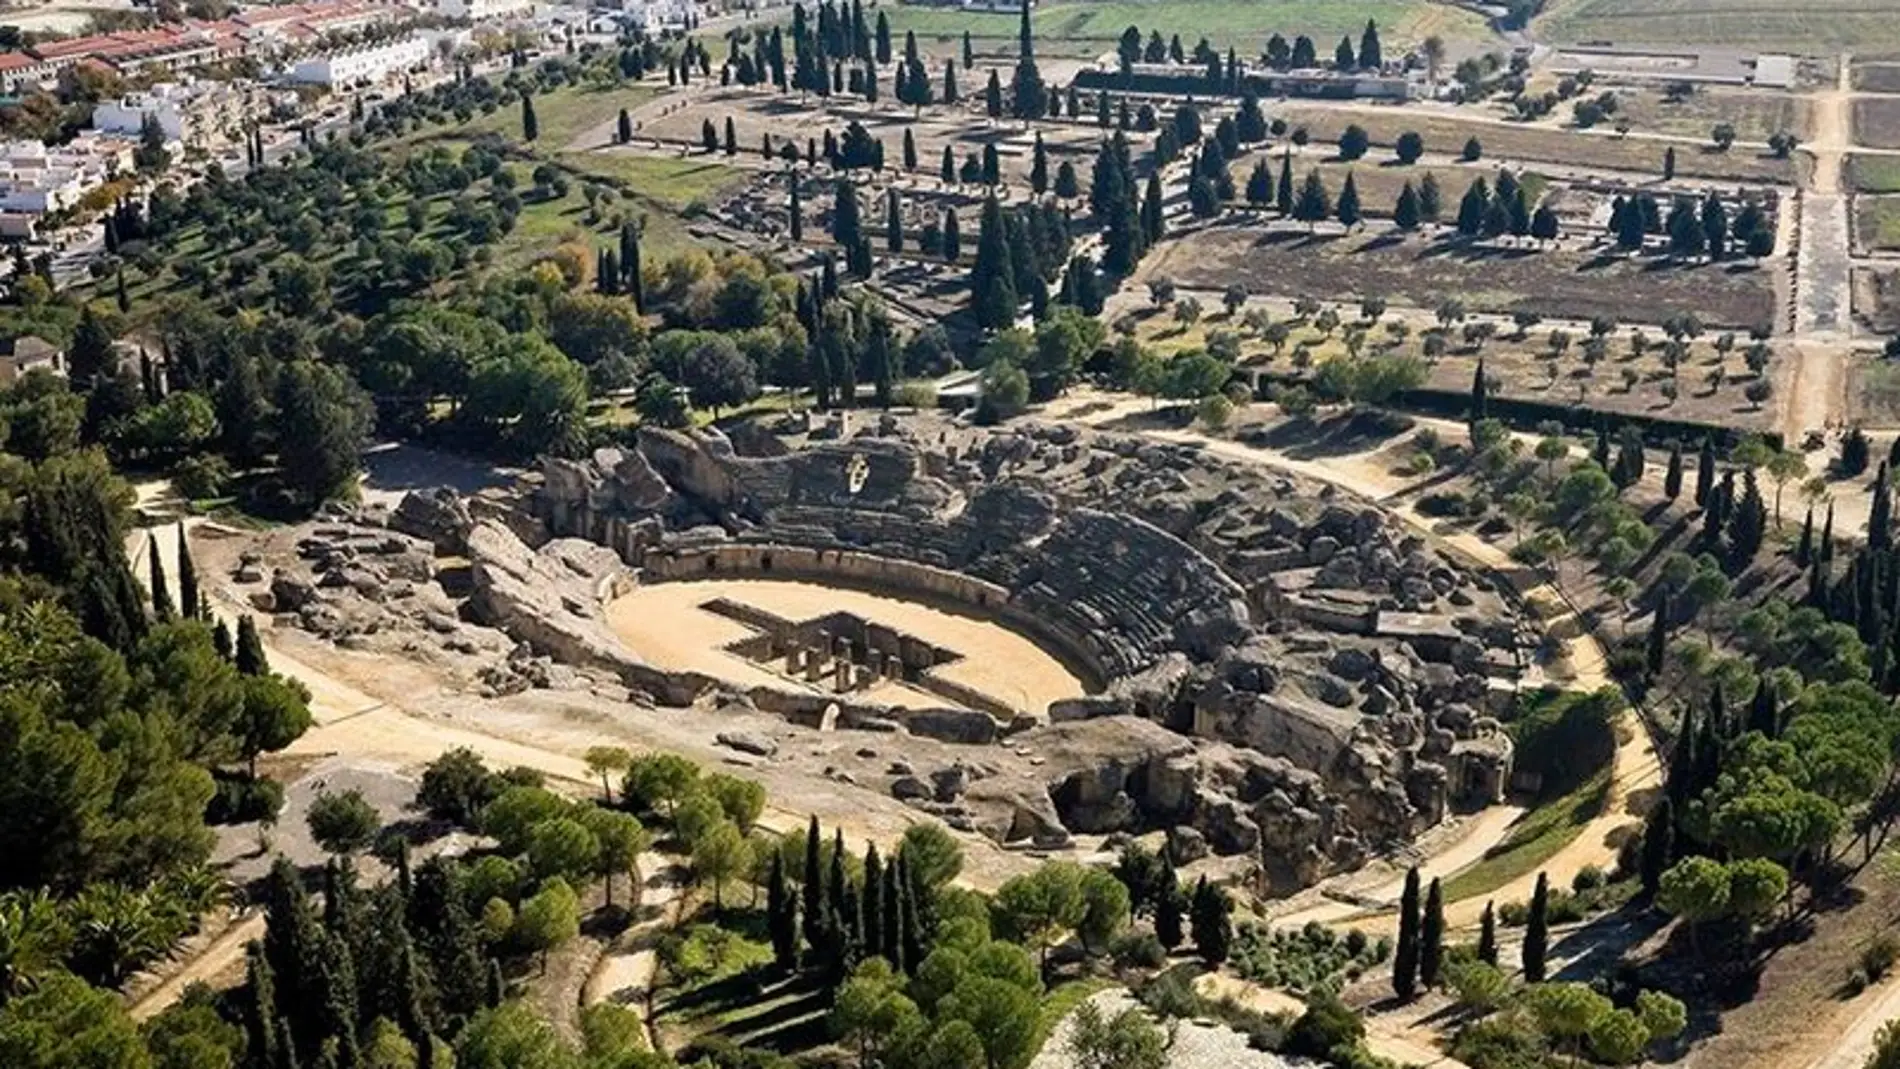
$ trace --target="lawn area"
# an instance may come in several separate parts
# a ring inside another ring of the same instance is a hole
[[[1490,851],[1482,860],[1447,879],[1443,892],[1448,901],[1457,901],[1485,894],[1537,869],[1576,838],[1588,822],[1601,814],[1609,794],[1610,772],[1606,767],[1568,794],[1544,803],[1518,820],[1505,840]]]
[[[1701,45],[1739,49],[1756,48],[1803,53],[1833,52],[1847,47],[1867,52],[1900,48],[1900,4],[1892,0],[1804,0],[1796,5],[1781,0],[1552,0],[1533,26],[1539,39],[1558,45],[1588,42]]]
[[[651,78],[647,81],[607,87],[569,85],[534,98],[534,106],[538,127],[537,147],[545,151],[564,152],[592,128],[614,123],[620,109],[637,107],[666,91],[665,83]],[[521,133],[521,108],[518,103],[473,118],[464,126],[447,128],[470,133],[494,132],[518,143]]]
[[[1130,24],[1168,37],[1178,33],[1189,48],[1204,35],[1218,47],[1232,46],[1244,55],[1256,55],[1275,31],[1289,38],[1305,33],[1328,53],[1341,35],[1352,34],[1355,40],[1369,18],[1377,22],[1388,53],[1436,34],[1450,40],[1482,41],[1492,39],[1481,17],[1450,6],[1416,0],[1375,0],[1353,5],[1338,5],[1310,0],[1110,0],[1048,0],[1032,14],[1032,28],[1039,44],[1087,43],[1091,48],[1074,50],[1078,55],[1099,52],[1096,46],[1113,43]],[[896,33],[913,30],[921,37],[957,37],[967,30],[993,52],[999,42],[1014,42],[1018,26],[1016,15],[897,4],[883,7]]]
[[[1858,247],[1865,250],[1889,250],[1900,249],[1900,196],[1865,195],[1854,198],[1855,241]]]
[[[1900,193],[1900,157],[1854,154],[1849,157],[1847,170],[1850,185],[1853,190],[1864,193]]]

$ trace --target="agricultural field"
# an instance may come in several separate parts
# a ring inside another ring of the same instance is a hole
[[[1900,149],[1900,98],[1864,97],[1853,100],[1853,123],[1854,143],[1872,148]]]
[[[1416,131],[1424,138],[1427,154],[1458,154],[1468,139],[1478,137],[1487,161],[1550,163],[1585,168],[1660,173],[1665,146],[1649,140],[1622,138],[1611,132],[1598,133],[1548,127],[1472,120],[1396,109],[1348,109],[1296,103],[1271,110],[1273,115],[1296,127],[1304,126],[1315,141],[1334,142],[1348,125],[1362,125],[1376,146],[1390,147],[1403,132]],[[1794,181],[1794,163],[1739,147],[1723,153],[1687,145],[1677,148],[1677,176],[1782,183]]]
[[[1857,252],[1900,250],[1900,195],[1862,195],[1854,198],[1854,243]]]
[[[1856,267],[1853,272],[1853,309],[1856,319],[1866,328],[1876,333],[1885,334],[1900,332],[1900,269],[1888,267]]]
[[[1867,63],[1855,62],[1851,72],[1853,89],[1862,92],[1885,93],[1900,93],[1900,63]]]
[[[1712,331],[1692,343],[1673,372],[1664,359],[1663,336],[1655,327],[1619,327],[1606,338],[1606,350],[1594,365],[1586,359],[1583,343],[1588,333],[1576,325],[1519,327],[1502,317],[1481,320],[1489,338],[1477,343],[1465,340],[1464,328],[1481,321],[1477,316],[1450,328],[1446,352],[1435,358],[1424,355],[1422,319],[1402,328],[1395,314],[1369,325],[1357,303],[1342,297],[1330,307],[1342,325],[1327,331],[1313,318],[1272,316],[1290,327],[1286,341],[1277,349],[1244,322],[1252,307],[1231,318],[1217,305],[1191,327],[1157,310],[1145,312],[1136,335],[1162,354],[1207,347],[1216,334],[1236,335],[1241,365],[1278,375],[1307,372],[1349,352],[1344,340],[1350,326],[1366,330],[1362,354],[1417,355],[1427,360],[1427,388],[1455,394],[1468,390],[1480,355],[1503,397],[1634,415],[1698,420],[1753,429],[1767,426],[1775,416],[1772,399],[1756,406],[1744,393],[1757,376],[1748,363],[1749,339],[1743,334]],[[1521,875],[1562,841],[1564,827],[1574,838],[1576,820],[1587,821],[1600,806],[1601,778],[1578,786],[1574,794],[1557,800],[1513,839],[1535,859],[1509,877]],[[1514,850],[1507,850],[1490,867],[1527,864]],[[1473,871],[1465,893],[1483,893],[1469,883],[1485,877]]]
[[[1900,193],[1900,156],[1880,156],[1862,153],[1849,155],[1846,170],[1850,189],[1860,193]]]
[[[1745,142],[1763,142],[1776,133],[1792,133],[1804,142],[1809,140],[1810,116],[1808,102],[1801,97],[1777,91],[1711,88],[1703,88],[1677,101],[1654,89],[1630,89],[1620,86],[1614,89],[1618,103],[1616,121],[1627,121],[1633,130],[1699,139],[1708,138],[1714,125],[1725,122],[1734,126],[1738,140]]]
[[[1498,170],[1481,166],[1427,165],[1400,166],[1369,160],[1347,163],[1329,159],[1316,163],[1311,154],[1294,157],[1293,172],[1296,184],[1303,181],[1308,172],[1318,171],[1335,203],[1349,172],[1354,178],[1365,215],[1389,218],[1406,181],[1417,188],[1429,173],[1440,187],[1445,212],[1455,212],[1457,201],[1474,179],[1481,177],[1494,186]],[[1281,164],[1280,153],[1271,149],[1241,157],[1229,167],[1242,200],[1256,160],[1264,158],[1276,182]],[[1515,174],[1534,204],[1540,200],[1549,179],[1533,171]]]
[[[1257,54],[1272,33],[1305,34],[1329,48],[1340,36],[1350,33],[1357,37],[1369,17],[1378,23],[1387,51],[1409,46],[1435,34],[1449,41],[1495,41],[1480,16],[1451,6],[1414,0],[1371,0],[1367,3],[1341,6],[1309,0],[1172,0],[1166,3],[1137,0],[1050,0],[1036,9],[1031,19],[1039,51],[1054,55],[1094,56],[1110,49],[1129,24],[1167,37],[1178,33],[1189,48],[1204,35],[1217,47],[1233,47],[1243,55]],[[914,31],[922,38],[959,38],[967,29],[980,52],[1013,51],[1018,25],[1016,15],[894,4],[885,6],[895,32]]]
[[[1745,329],[1772,324],[1776,317],[1774,270],[1744,264],[1673,266],[1654,260],[1637,261],[1567,249],[1493,248],[1376,233],[1308,235],[1303,227],[1215,226],[1161,244],[1142,265],[1143,277],[1168,276],[1183,287],[1220,290],[1236,279],[1245,279],[1254,292],[1321,295],[1341,300],[1377,295],[1431,309],[1448,299],[1461,300],[1470,311],[1500,314],[1523,311],[1551,317],[1608,316],[1624,322],[1659,323],[1675,314],[1693,312],[1712,328]]]
[[[1553,0],[1533,25],[1539,39],[1558,45],[1599,42],[1642,44],[1712,45],[1805,53],[1836,51],[1847,48],[1869,51],[1900,49],[1900,5],[1890,0],[1804,0],[1799,4],[1778,0]]]

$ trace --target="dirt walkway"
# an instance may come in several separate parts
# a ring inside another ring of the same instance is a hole
[[[1185,429],[1140,431],[1150,437],[1197,446],[1210,454],[1273,467],[1332,484],[1377,502],[1401,520],[1481,566],[1515,576],[1523,571],[1501,548],[1465,531],[1440,533],[1435,522],[1396,498],[1412,489],[1412,482],[1394,476],[1368,452],[1306,460]],[[1607,868],[1615,862],[1616,843],[1642,820],[1634,805],[1638,794],[1660,783],[1660,761],[1647,732],[1637,724],[1618,745],[1612,764],[1612,782],[1603,812],[1539,869],[1563,887],[1585,866]],[[1557,680],[1575,689],[1592,690],[1611,684],[1603,645],[1576,623],[1566,598],[1548,583],[1520,591],[1527,602],[1559,607],[1555,614],[1545,612],[1545,626],[1560,640],[1560,663],[1567,671]],[[1476,861],[1507,838],[1514,819],[1482,814],[1463,837],[1436,855],[1420,860],[1422,872],[1446,877]],[[1148,401],[1083,393],[1052,407],[1044,414],[1085,423],[1103,423],[1146,410]],[[1491,892],[1447,905],[1448,919],[1453,926],[1476,925],[1485,900],[1529,899],[1537,877],[1533,871]],[[1348,901],[1329,900],[1276,920],[1290,925],[1312,920],[1334,923],[1357,917],[1376,923],[1378,915]],[[1348,895],[1351,900],[1394,903],[1402,891],[1402,873],[1380,886]]]
[[[1807,150],[1815,160],[1808,187],[1816,191],[1834,193],[1841,190],[1842,158],[1853,143],[1851,114],[1852,88],[1852,56],[1844,53],[1840,56],[1837,83],[1833,88],[1821,90],[1809,95],[1812,135]]]
[[[582,1007],[609,1000],[624,1005],[636,1005],[642,1014],[650,1049],[659,1050],[659,1037],[654,1025],[651,997],[658,966],[657,945],[664,932],[677,925],[685,903],[682,870],[662,854],[650,852],[639,857],[638,869],[650,874],[643,883],[639,911],[645,918],[621,934],[598,963],[582,990]]]
[[[143,1021],[161,1012],[181,997],[185,989],[194,983],[204,982],[215,987],[227,982],[235,982],[243,971],[247,944],[254,939],[261,938],[265,928],[265,915],[260,911],[238,921],[175,972],[131,1004],[130,1013],[134,1021]]]
[[[1440,1036],[1428,1026],[1402,1020],[1402,1011],[1385,1014],[1366,1014],[1364,1020],[1367,1029],[1366,1046],[1375,1055],[1399,1065],[1423,1067],[1427,1069],[1467,1069],[1464,1063],[1440,1051],[1436,1045]],[[1266,1013],[1291,1014],[1297,1017],[1305,1008],[1303,1001],[1292,995],[1254,983],[1226,973],[1206,973],[1197,979],[1196,988],[1203,995],[1217,1000],[1230,997],[1244,1007]]]

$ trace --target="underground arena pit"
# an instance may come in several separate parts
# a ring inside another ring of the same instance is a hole
[[[861,591],[811,581],[736,578],[688,579],[641,584],[607,604],[607,620],[614,633],[637,654],[658,668],[703,673],[741,687],[787,687],[854,700],[920,709],[950,706],[985,712],[1003,719],[1043,716],[1051,703],[1081,697],[1093,689],[1081,671],[1028,637],[961,607],[893,594]]]

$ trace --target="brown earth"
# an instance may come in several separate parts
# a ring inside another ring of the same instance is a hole
[[[1877,97],[1860,97],[1852,102],[1854,138],[1856,144],[1877,148],[1900,149],[1900,100]]]

